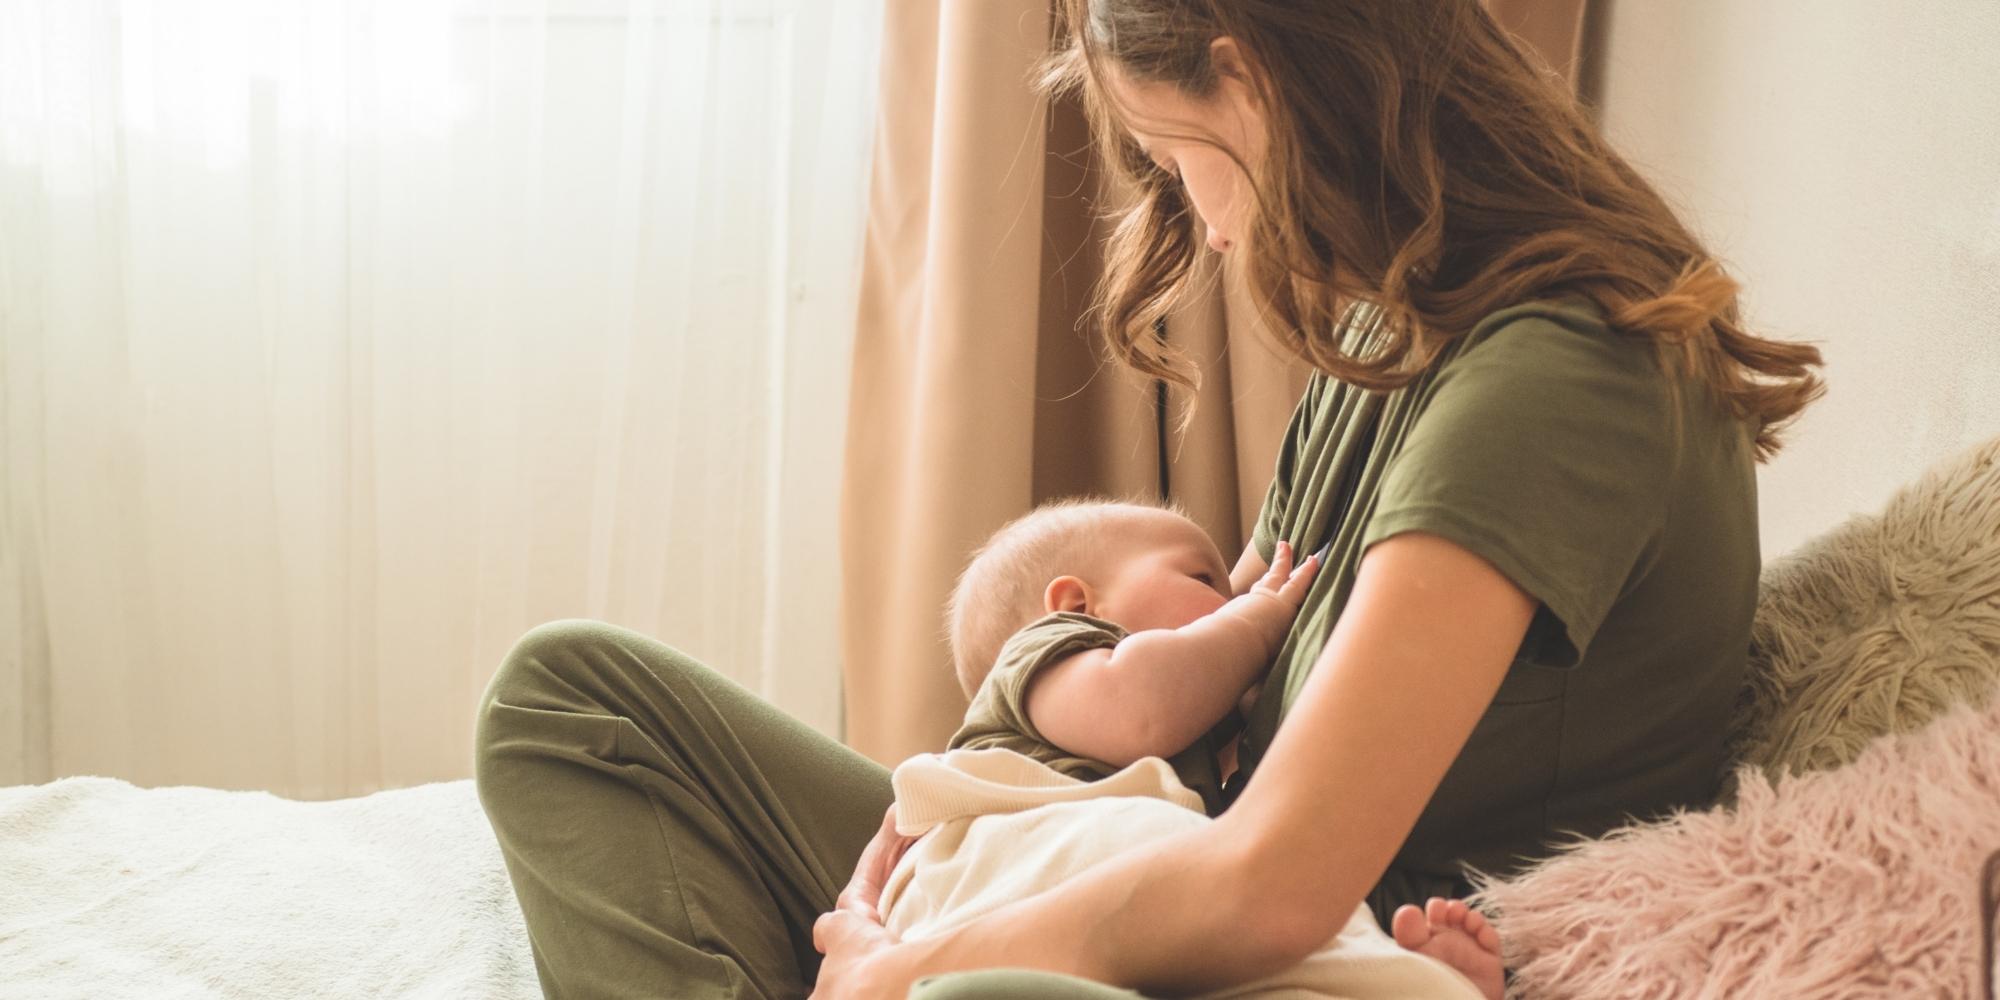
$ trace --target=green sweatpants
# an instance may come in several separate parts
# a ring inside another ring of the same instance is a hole
[[[476,784],[522,907],[541,984],[550,998],[653,997],[692,1000],[806,997],[821,961],[811,942],[811,926],[834,902],[893,796],[887,770],[805,725],[677,650],[629,630],[590,621],[561,621],[529,631],[502,662],[479,706],[475,744]],[[922,1000],[1130,1000],[1136,993],[1070,977],[1026,970],[995,969],[931,977],[908,994]]]

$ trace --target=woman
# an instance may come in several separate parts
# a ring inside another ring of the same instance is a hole
[[[1758,569],[1754,463],[1778,450],[1777,430],[1819,392],[1816,349],[1755,338],[1739,325],[1736,287],[1648,185],[1609,149],[1559,86],[1537,72],[1473,0],[1065,0],[1068,47],[1051,59],[1050,84],[1081,89],[1103,153],[1139,194],[1113,238],[1102,306],[1111,353],[1138,370],[1187,386],[1192,368],[1150,335],[1201,248],[1247,255],[1245,273],[1282,345],[1318,369],[1289,430],[1253,539],[1231,576],[1239,591],[1263,571],[1277,541],[1331,553],[1249,717],[1227,811],[1194,834],[1152,845],[934,940],[891,941],[871,909],[899,842],[885,822],[887,773],[651,639],[590,622],[547,625],[524,638],[496,675],[479,718],[478,783],[524,909],[544,985],[551,995],[798,996],[837,998],[1163,995],[1241,983],[1291,964],[1326,940],[1363,899],[1407,943],[1427,930],[1415,903],[1468,892],[1467,869],[1505,873],[1565,838],[1713,799],[1724,761],[1725,728],[1744,665]]]

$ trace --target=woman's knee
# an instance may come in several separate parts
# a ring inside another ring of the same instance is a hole
[[[533,724],[539,713],[612,714],[600,694],[624,686],[607,674],[640,669],[663,669],[636,664],[626,651],[645,637],[606,623],[587,619],[561,619],[538,625],[521,636],[499,662],[475,710],[475,769],[482,767],[497,745],[508,741],[518,727]]]
[[[536,694],[549,688],[551,680],[559,679],[579,665],[593,659],[588,652],[589,647],[602,641],[602,623],[584,619],[562,619],[538,625],[521,636],[503,657],[492,675],[481,699],[479,712],[482,723],[491,716],[494,703],[526,705],[536,700]]]
[[[570,703],[607,689],[606,683],[642,669],[666,684],[675,684],[681,674],[703,668],[686,655],[644,635],[622,627],[591,619],[561,619],[538,625],[522,635],[497,666],[482,700],[482,710],[496,701],[512,704],[570,708]]]
[[[496,738],[504,738],[508,720],[520,718],[519,710],[612,716],[627,715],[638,706],[630,703],[637,692],[661,688],[679,690],[689,684],[702,685],[706,668],[682,652],[629,629],[590,619],[561,619],[538,625],[521,636],[496,667],[476,710],[475,746],[482,755]]]

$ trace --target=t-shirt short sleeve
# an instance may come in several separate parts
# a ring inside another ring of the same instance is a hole
[[[1540,650],[1523,649],[1544,665],[1571,668],[1583,657],[1605,616],[1660,533],[1673,461],[1667,383],[1649,346],[1595,325],[1572,326],[1544,316],[1528,316],[1483,332],[1440,369],[1431,397],[1386,466],[1377,502],[1363,535],[1363,548],[1403,532],[1419,531],[1442,536],[1489,561],[1542,605],[1529,640],[1541,633]]]
[[[960,730],[952,736],[947,749],[981,749],[1003,746],[1064,770],[1071,761],[1102,771],[1102,763],[1073,756],[1049,743],[1034,726],[1026,711],[1025,696],[1030,682],[1042,670],[1073,654],[1091,649],[1112,647],[1126,637],[1126,631],[1113,623],[1080,613],[1058,612],[1041,618],[1013,634],[1002,647],[994,666],[975,693]]]

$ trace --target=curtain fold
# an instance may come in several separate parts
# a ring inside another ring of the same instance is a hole
[[[943,603],[971,551],[1001,524],[1047,500],[1081,493],[1170,499],[1184,505],[1233,560],[1269,482],[1279,440],[1309,370],[1266,347],[1247,296],[1223,254],[1205,257],[1202,290],[1169,319],[1168,337],[1199,359],[1205,378],[1187,434],[1165,437],[1154,386],[1136,383],[1108,362],[1081,317],[1101,267],[1098,251],[1107,232],[1096,212],[1116,198],[1094,161],[1081,108],[1072,101],[1044,105],[1029,90],[1030,70],[1049,45],[1052,21],[1048,0],[987,0],[974,4],[917,0],[888,7],[841,505],[844,734],[849,745],[886,765],[943,746],[964,713],[941,624]],[[1553,45],[1559,72],[1573,72],[1583,0],[1495,0],[1495,15],[1533,46]]]

